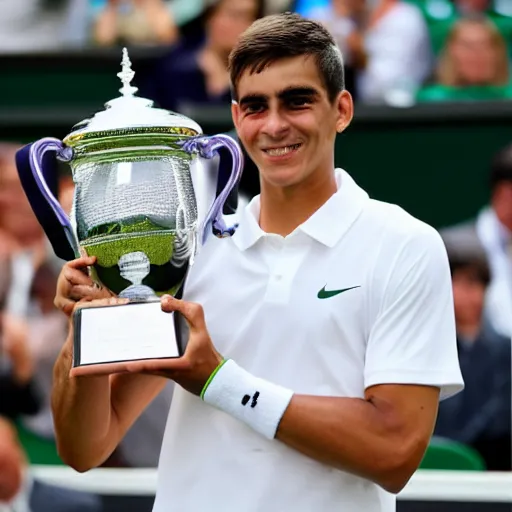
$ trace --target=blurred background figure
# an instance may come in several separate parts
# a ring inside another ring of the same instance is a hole
[[[496,155],[492,161],[489,180],[490,186],[490,204],[479,212],[477,218],[443,230],[443,235],[452,245],[461,248],[474,246],[478,243],[484,248],[489,266],[492,279],[486,295],[485,316],[494,329],[508,338],[512,338],[512,146],[507,146]]]
[[[510,41],[512,37],[512,3],[508,0],[414,0],[423,10],[427,21],[434,51],[437,56],[445,45],[454,24],[463,18],[470,16],[480,16],[486,18],[495,25],[506,40]]]
[[[312,8],[309,14],[310,18],[322,22],[333,36],[339,47],[343,56],[345,65],[358,69],[364,69],[367,62],[367,56],[364,41],[364,36],[363,32],[365,27],[367,12],[365,0],[332,0],[329,4]]]
[[[434,435],[451,439],[465,444],[477,450],[483,458],[488,470],[511,470],[511,438],[512,434],[511,421],[511,343],[509,338],[499,335],[485,317],[484,312],[485,295],[490,281],[490,273],[485,251],[476,238],[470,243],[463,245],[447,237],[446,241],[452,277],[459,360],[465,384],[465,390],[458,395],[441,402]]]
[[[445,47],[442,51],[438,62],[434,84],[424,87],[418,94],[418,101],[436,101],[487,100],[512,98],[512,88],[510,80],[509,59],[506,41],[493,22],[486,18],[480,16],[461,19],[455,23],[450,31]]]
[[[28,325],[24,319],[10,314],[5,309],[6,301],[11,281],[11,266],[9,257],[3,256],[0,260],[0,394],[1,398],[0,407],[0,416],[14,420],[18,418],[20,414],[30,415],[39,412],[41,405],[41,398],[33,379],[34,371],[34,360],[28,344]]]
[[[61,49],[65,42],[64,31],[67,9],[67,0],[2,0],[1,6],[2,10],[0,18],[0,52],[11,53],[51,50]]]
[[[231,102],[227,64],[229,54],[241,33],[250,26],[253,21],[262,16],[264,8],[263,0],[219,0],[210,6],[203,14],[204,29],[193,31],[181,40],[178,45],[156,62],[155,66],[145,74],[135,75],[141,96],[152,99],[162,108],[179,111],[186,105],[220,105],[229,106]]]
[[[414,103],[416,91],[430,74],[433,62],[430,39],[426,23],[421,11],[413,2],[398,0],[302,0],[295,3],[295,9],[303,15],[324,22],[335,38],[349,67],[353,67],[356,75],[355,97],[362,102],[376,104],[389,104],[404,106]]]
[[[358,83],[358,93],[361,100],[367,103],[386,103],[399,106],[405,106],[414,103],[416,91],[428,76],[432,66],[431,44],[426,24],[420,10],[413,4],[400,0],[377,0],[369,11],[365,34],[365,46],[368,57],[367,67],[361,72]]]
[[[30,344],[29,326],[26,319],[10,315],[5,309],[6,299],[11,284],[10,277],[11,266],[7,258],[0,258],[0,447],[0,512],[88,512],[101,512],[102,502],[99,496],[44,484],[31,476],[29,460],[19,440],[17,426],[23,417],[29,417],[39,413],[44,403],[44,393],[41,393],[35,374],[37,362],[33,356]]]
[[[170,10],[163,0],[97,0],[94,5],[96,13],[92,25],[92,38],[95,44],[103,46],[120,45],[147,45],[174,44],[178,39],[178,30]]]
[[[96,495],[46,484],[34,478],[31,474],[27,459],[19,442],[15,428],[12,423],[0,416],[0,512],[101,512],[103,507],[101,498]]]
[[[205,0],[68,0],[64,28],[64,39],[66,44],[73,47],[84,48],[97,45],[104,47],[116,45],[149,46],[169,45],[174,44],[178,41],[181,27],[187,24],[200,15],[204,7]]]

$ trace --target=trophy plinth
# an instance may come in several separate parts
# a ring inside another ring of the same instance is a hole
[[[129,304],[102,308],[90,307],[79,311],[75,320],[75,348],[74,367],[99,374],[127,361],[181,356],[184,345],[178,334],[175,315],[159,311],[159,299],[163,294],[182,295],[185,286],[187,274],[197,251],[212,232],[219,237],[232,234],[234,230],[225,225],[222,215],[224,204],[241,177],[242,153],[237,143],[227,135],[204,136],[199,125],[185,116],[154,107],[151,100],[135,96],[137,89],[130,84],[134,76],[127,50],[123,49],[122,71],[118,75],[122,83],[121,96],[106,103],[104,110],[75,125],[62,142],[56,139],[43,139],[31,145],[28,160],[33,183],[28,183],[21,156],[17,161],[20,177],[30,199],[29,189],[34,183],[62,228],[74,256],[87,255],[96,257],[96,263],[90,271],[94,280],[118,296],[129,299]],[[72,172],[75,189],[71,216],[67,217],[46,184],[48,154],[51,150],[55,158],[68,163]],[[229,176],[220,187],[220,172],[213,180],[203,179],[213,166],[204,164],[218,154],[222,163],[226,155],[231,164]],[[199,183],[209,183],[206,192]],[[32,198],[31,203],[36,212],[38,206]],[[147,332],[153,333],[150,341]]]

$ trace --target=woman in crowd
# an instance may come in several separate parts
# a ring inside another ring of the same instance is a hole
[[[512,97],[512,88],[510,82],[510,76],[506,42],[494,24],[485,18],[463,18],[453,26],[444,49],[440,57],[436,72],[435,83],[427,86],[420,90],[418,94],[418,101],[461,101],[507,99]]]

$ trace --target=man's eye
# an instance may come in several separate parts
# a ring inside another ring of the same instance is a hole
[[[311,100],[308,98],[304,97],[302,98],[298,98],[290,99],[289,102],[289,106],[292,108],[302,108],[310,104],[311,104]]]
[[[263,111],[265,107],[263,104],[258,104],[254,103],[256,104],[251,104],[246,106],[245,111],[245,112],[249,114],[254,113],[259,113]]]

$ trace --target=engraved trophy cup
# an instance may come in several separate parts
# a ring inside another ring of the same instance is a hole
[[[164,294],[180,295],[184,289],[187,273],[196,253],[210,233],[220,237],[232,235],[234,229],[226,226],[223,216],[224,204],[239,182],[243,163],[242,153],[237,143],[227,135],[204,136],[199,125],[189,118],[153,106],[152,101],[135,96],[137,89],[130,84],[134,77],[128,53],[123,49],[122,71],[118,75],[122,81],[121,96],[106,103],[104,110],[76,125],[64,139],[44,138],[20,150],[16,157],[19,176],[34,211],[59,257],[69,260],[84,254],[97,257],[90,276],[100,285],[129,300],[127,305],[79,309],[76,316],[73,365],[75,374],[118,371],[128,361],[182,356],[184,349],[176,314],[162,313],[158,297]],[[57,200],[51,183],[56,160],[69,163],[75,185],[72,211],[68,217]],[[222,182],[219,168],[226,168],[227,161],[229,171]]]

